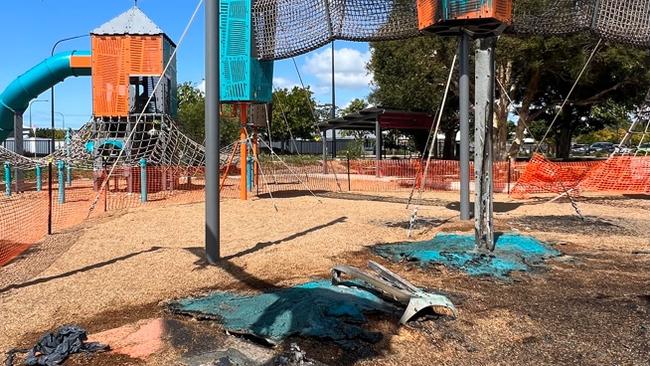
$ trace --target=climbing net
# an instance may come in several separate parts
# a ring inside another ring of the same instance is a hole
[[[287,58],[311,51],[335,39],[365,41],[393,40],[418,36],[418,28],[416,0],[254,0],[253,11],[253,24],[258,57],[267,60]],[[650,47],[650,3],[645,0],[514,0],[513,23],[508,31],[516,34],[553,35],[589,31],[604,39],[642,47]]]
[[[162,115],[146,117],[137,125],[140,131],[135,132],[130,141],[125,139],[130,126],[135,126],[134,122],[127,119],[113,119],[109,120],[99,119],[90,121],[72,135],[66,146],[59,148],[52,154],[43,158],[35,159],[22,156],[0,146],[0,162],[8,162],[12,167],[20,169],[33,169],[36,165],[45,166],[51,161],[63,161],[68,166],[78,169],[94,169],[99,159],[105,164],[117,163],[117,166],[137,166],[143,158],[148,165],[196,168],[205,166],[205,146],[194,141],[182,132],[170,117]],[[220,164],[222,168],[227,162],[233,164],[238,162],[238,156],[229,159],[235,146],[232,144],[222,148]],[[118,154],[123,149],[123,154]]]

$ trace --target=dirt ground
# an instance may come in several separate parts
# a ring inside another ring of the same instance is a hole
[[[528,233],[555,246],[565,255],[548,263],[547,270],[529,274],[514,274],[510,282],[468,276],[460,272],[437,267],[424,269],[411,264],[387,263],[371,253],[369,246],[406,241],[406,226],[411,213],[404,205],[409,192],[370,195],[330,193],[319,199],[297,191],[274,195],[276,199],[224,200],[222,206],[222,264],[208,267],[202,258],[204,205],[196,204],[144,208],[112,213],[48,238],[0,270],[0,350],[32,345],[41,333],[74,322],[94,333],[165,314],[164,301],[216,289],[255,292],[327,277],[332,266],[342,263],[363,267],[368,260],[375,260],[418,285],[447,294],[460,311],[457,320],[430,320],[398,328],[396,319],[373,318],[367,327],[384,333],[382,342],[355,350],[344,351],[331,344],[308,339],[293,339],[311,356],[329,365],[527,365],[531,364],[650,365],[650,196],[594,197],[579,199],[578,206],[586,221],[577,218],[571,204],[561,200],[549,204],[546,196],[518,202],[497,194],[495,209],[497,230]],[[428,240],[437,232],[471,232],[473,223],[458,221],[457,193],[425,193],[419,204],[420,221],[413,240]],[[170,343],[158,354],[143,361],[121,356],[79,356],[70,360],[73,365],[134,364],[177,365],[184,350]],[[210,332],[223,333],[217,325],[211,324]]]

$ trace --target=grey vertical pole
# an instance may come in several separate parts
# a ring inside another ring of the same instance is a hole
[[[460,38],[460,77],[459,84],[460,116],[460,210],[460,220],[470,220],[470,202],[469,198],[470,192],[469,184],[470,179],[469,172],[469,45],[470,39],[467,33],[464,31]]]
[[[335,42],[333,39],[332,43],[331,54],[331,72],[332,70],[331,80],[332,94],[331,92],[332,100],[331,117],[332,119],[336,118],[336,107],[335,84]],[[334,127],[332,130],[332,139],[333,143],[332,152],[332,158],[336,158],[337,152],[337,147],[336,130]]]
[[[14,114],[14,137],[15,147],[14,152],[20,155],[24,155],[23,127],[23,116],[22,111],[18,113]],[[14,179],[16,190],[15,188],[16,193],[20,193],[22,189],[24,179],[22,170],[17,167],[16,166]]]
[[[206,171],[205,175],[206,205],[205,240],[206,258],[209,264],[216,264],[220,257],[220,238],[219,155],[220,148],[219,133],[220,86],[219,73],[219,0],[207,0],[205,9],[206,23],[206,86],[205,107],[206,155]]]
[[[375,132],[376,140],[375,144],[376,164],[376,177],[380,177],[380,164],[382,148],[381,127],[379,122],[378,119],[375,123]]]
[[[495,74],[494,52],[495,38],[487,38],[476,41],[475,62],[475,150],[474,158],[475,174],[475,206],[474,210],[476,243],[476,248],[494,250],[493,215],[493,198],[492,141],[493,119],[494,90],[495,86],[494,78]]]
[[[322,132],[322,149],[323,169],[323,174],[327,174],[328,173],[327,164],[327,131],[325,128]]]

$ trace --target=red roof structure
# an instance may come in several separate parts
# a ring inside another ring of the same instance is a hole
[[[431,115],[423,112],[415,112],[377,107],[371,107],[339,118],[327,120],[319,125],[321,131],[333,129],[350,130],[370,130],[375,131],[377,122],[382,130],[387,129],[414,130],[429,130],[435,118]]]

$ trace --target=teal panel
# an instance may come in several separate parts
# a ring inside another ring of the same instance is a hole
[[[220,37],[220,72],[221,102],[243,102],[266,103],[271,102],[272,92],[273,61],[261,61],[254,57],[252,25],[252,11],[251,0],[221,0]]]
[[[374,251],[382,257],[398,262],[407,261],[417,262],[424,266],[438,264],[461,270],[473,276],[488,276],[504,278],[514,271],[529,271],[534,267],[542,265],[545,259],[562,255],[559,251],[530,236],[509,233],[496,236],[496,248],[494,252],[483,252],[475,250],[475,239],[473,235],[446,234],[436,234],[432,240],[419,242],[382,245],[374,247]]]

